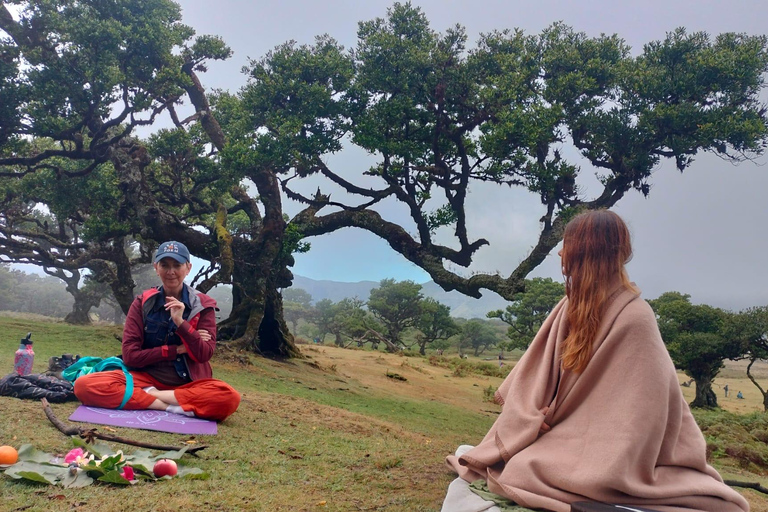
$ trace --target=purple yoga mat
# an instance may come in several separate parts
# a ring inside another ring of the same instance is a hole
[[[68,419],[74,421],[130,428],[142,429],[174,433],[185,434],[217,435],[217,423],[213,421],[181,415],[163,411],[147,410],[121,410],[90,407],[80,405]]]

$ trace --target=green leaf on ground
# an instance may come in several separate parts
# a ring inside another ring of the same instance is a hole
[[[98,444],[89,444],[80,438],[76,436],[72,436],[73,443],[76,447],[80,447],[96,457],[100,458],[107,454],[113,453],[113,450],[107,445],[102,443]]]
[[[151,460],[155,461],[163,459],[169,459],[176,460],[181,459],[186,452],[190,446],[186,446],[176,451],[169,451],[156,456],[151,458]]]
[[[10,477],[16,479],[25,479],[40,483],[44,483],[54,485],[68,474],[68,468],[61,466],[57,466],[46,463],[40,463],[32,461],[23,461],[17,463],[6,469],[5,474]]]
[[[198,480],[206,480],[210,478],[210,474],[198,468],[191,467],[179,466],[177,476],[180,478]]]
[[[65,488],[79,488],[88,486],[93,483],[93,479],[84,472],[83,471],[79,471],[72,475],[67,473],[65,477],[58,483]]]
[[[43,463],[50,463],[53,457],[49,454],[38,450],[29,444],[24,444],[19,448],[18,453],[18,461],[25,461]]]

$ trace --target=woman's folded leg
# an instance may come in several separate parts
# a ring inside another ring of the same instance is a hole
[[[74,383],[75,395],[84,405],[115,409],[122,403],[124,397],[126,384],[125,376],[121,370],[93,373],[77,378]],[[156,399],[142,390],[142,380],[138,375],[134,375],[134,389],[131,397],[123,408],[128,410],[147,409]]]
[[[132,396],[122,409],[128,410],[149,409],[157,398],[141,389],[148,386],[154,386],[160,389],[172,390],[181,408],[194,413],[196,417],[221,421],[236,411],[240,402],[240,394],[225,382],[215,379],[205,379],[189,383],[174,389],[163,385],[144,372],[131,372],[134,379],[134,388]],[[74,383],[76,396],[84,405],[114,409],[118,408],[123,399],[125,391],[125,376],[121,370],[94,373],[80,377]]]
[[[196,417],[222,421],[236,411],[239,405],[241,397],[239,393],[226,383],[217,379],[203,379],[186,384],[175,389],[175,396],[179,404],[184,411],[193,411]]]

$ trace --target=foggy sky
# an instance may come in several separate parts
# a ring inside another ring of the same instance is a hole
[[[670,161],[662,164],[654,174],[649,199],[631,191],[614,208],[628,223],[633,235],[634,257],[628,268],[631,276],[649,299],[671,289],[692,295],[693,301],[733,309],[768,304],[768,243],[766,191],[768,187],[767,157],[735,166],[710,155],[698,155],[693,165],[681,175]],[[468,1],[429,0],[411,2],[423,8],[434,30],[441,31],[458,23],[466,27],[469,37],[468,48],[472,48],[479,34],[496,29],[519,28],[535,34],[558,20],[592,36],[617,33],[639,54],[644,43],[663,38],[666,33],[682,25],[691,32],[704,30],[713,35],[724,32],[768,33],[764,1],[705,1],[648,0],[639,2],[549,0],[533,2],[480,0]],[[278,1],[182,0],[183,20],[200,34],[219,34],[234,51],[234,56],[225,63],[213,63],[202,77],[205,87],[235,91],[246,82],[239,69],[251,58],[259,59],[272,48],[288,40],[311,44],[316,35],[328,33],[346,47],[355,46],[357,22],[385,16],[391,2],[375,0]],[[470,271],[510,273],[536,242],[542,210],[537,198],[523,191],[513,192],[508,187],[486,186],[473,188],[467,200],[469,237],[485,237],[492,243],[478,252]],[[383,241],[360,230],[346,229],[333,234],[310,239],[312,251],[298,256],[294,272],[310,278],[343,281],[378,280],[388,277],[426,282],[430,279],[426,273],[389,248]],[[347,151],[328,159],[333,168],[354,175],[370,165],[359,152]],[[532,274],[562,279],[558,257],[554,253]],[[392,220],[406,219],[401,210],[383,211]],[[299,211],[297,206],[286,201],[285,208],[289,214]],[[581,173],[590,177],[595,172],[585,165]]]

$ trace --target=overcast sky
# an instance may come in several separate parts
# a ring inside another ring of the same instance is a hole
[[[650,198],[631,192],[614,209],[630,224],[636,254],[629,266],[630,276],[650,299],[670,289],[690,294],[698,302],[734,309],[768,304],[768,201],[768,158],[735,166],[708,155],[701,155],[683,175],[667,162],[654,173]],[[534,34],[558,20],[594,37],[602,33],[617,33],[637,52],[649,41],[660,39],[676,27],[713,34],[732,31],[754,34],[768,33],[764,0],[699,1],[649,0],[628,2],[555,0],[532,2],[481,0],[465,1],[432,0],[411,2],[423,8],[434,29],[441,32],[459,22],[467,28],[470,49],[481,32],[517,27]],[[200,34],[218,34],[233,48],[234,56],[226,63],[215,63],[203,77],[204,85],[235,91],[246,82],[240,70],[249,58],[257,59],[277,45],[291,39],[310,44],[318,34],[328,33],[346,47],[355,46],[357,22],[384,16],[391,2],[372,0],[280,1],[182,0],[183,20]],[[537,240],[541,210],[537,198],[505,188],[486,186],[472,190],[468,200],[469,232],[473,238],[486,237],[492,244],[479,252],[470,271],[511,272]],[[294,272],[310,278],[343,281],[378,280],[388,277],[426,282],[430,277],[371,234],[351,229],[311,240],[311,252],[298,256]],[[359,152],[349,151],[328,159],[334,168],[354,174],[370,165]],[[562,279],[557,255],[553,255],[532,274]],[[297,206],[286,203],[286,212],[295,213]],[[401,212],[392,212],[391,219],[402,219]],[[593,172],[587,167],[581,172],[590,176]]]

